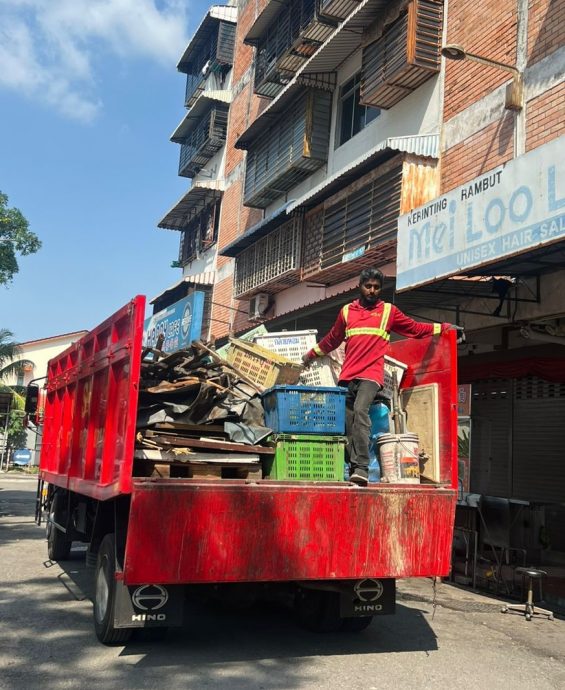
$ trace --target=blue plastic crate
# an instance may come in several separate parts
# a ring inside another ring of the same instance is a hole
[[[340,435],[345,434],[345,400],[347,389],[339,387],[316,387],[280,385],[269,389],[262,394],[262,400],[265,413],[265,425],[277,433],[317,434]]]

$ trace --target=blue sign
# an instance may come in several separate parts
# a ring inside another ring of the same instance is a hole
[[[204,303],[204,292],[197,291],[177,302],[147,319],[144,324],[144,346],[154,347],[160,334],[164,334],[164,342],[160,349],[164,352],[170,353],[188,347],[192,341],[201,338]]]
[[[513,255],[521,254],[538,247],[565,239],[565,166],[562,148],[565,138],[560,137],[487,173],[416,209],[398,218],[397,257],[397,291],[403,290],[430,282],[440,278],[454,276]]]
[[[27,466],[31,461],[32,455],[31,450],[27,449],[18,449],[13,452],[12,459],[13,464],[19,466]]]

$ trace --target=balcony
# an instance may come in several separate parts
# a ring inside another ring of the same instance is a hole
[[[288,83],[294,74],[316,51],[335,29],[337,25],[336,21],[320,14],[319,8],[322,0],[292,0],[283,6],[273,0],[265,7],[243,41],[256,47],[256,59],[254,91],[259,95],[273,98]]]
[[[217,80],[214,88],[220,89],[224,88],[226,75],[233,61],[237,15],[237,8],[230,6],[212,6],[192,38],[176,68],[187,75],[185,98],[185,107],[191,107],[204,89],[206,81],[212,73]]]
[[[361,104],[386,109],[391,108],[440,71],[440,50],[442,38],[442,26],[443,4],[441,0],[411,0],[405,13],[386,29],[381,37],[364,48],[362,60]]]
[[[359,6],[361,0],[320,0],[319,7],[319,12],[321,16],[327,17],[330,19],[339,20],[343,20]]]
[[[217,237],[221,202],[217,202],[198,213],[182,231],[180,241],[178,263],[183,266],[200,257],[202,253],[214,245],[217,241]]]
[[[245,182],[244,205],[260,208],[265,208],[327,162],[331,108],[331,93],[319,90],[302,90],[286,109],[279,114],[276,121],[245,145],[248,150]]]
[[[236,256],[234,296],[241,298],[248,298],[260,291],[275,293],[299,282],[301,234],[301,224],[299,216],[287,221],[253,243]],[[288,216],[284,213],[280,215],[283,220]]]
[[[184,118],[171,137],[171,141],[181,144],[179,168],[179,176],[194,177],[225,143],[226,139],[229,104],[231,92],[204,92]]]

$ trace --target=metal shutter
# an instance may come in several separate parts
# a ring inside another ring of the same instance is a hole
[[[565,384],[553,383],[533,376],[515,380],[514,385],[513,464],[512,491],[513,497],[530,501],[557,502],[565,502]]]
[[[512,441],[512,380],[493,380],[480,382],[473,385],[471,447],[471,492],[510,498],[511,494],[510,469]]]

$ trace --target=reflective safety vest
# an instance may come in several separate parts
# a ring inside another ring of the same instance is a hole
[[[390,334],[387,330],[387,327],[390,316],[392,305],[385,302],[384,305],[379,325],[376,327],[350,328],[347,327],[350,304],[345,305],[342,309],[343,318],[346,325],[345,336],[348,338],[359,335],[374,335],[388,341],[390,340]]]

